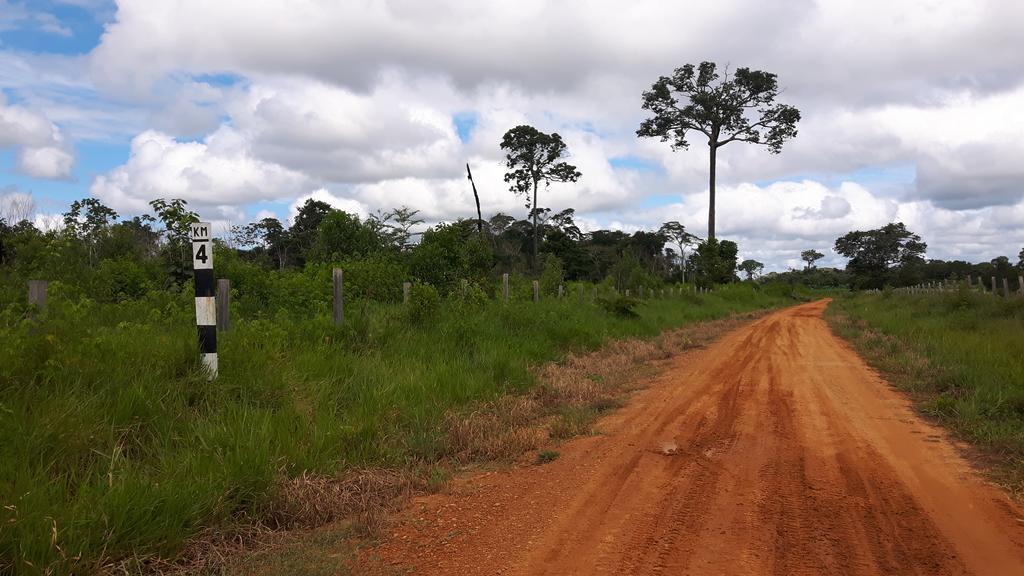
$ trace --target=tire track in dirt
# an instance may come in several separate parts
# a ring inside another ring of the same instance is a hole
[[[391,537],[362,556],[367,573],[401,570],[417,574],[750,574],[793,575],[838,574],[1000,575],[1024,574],[1024,510],[975,474],[942,432],[916,418],[905,399],[874,374],[852,350],[830,332],[820,316],[828,302],[821,301],[776,312],[735,331],[706,349],[682,354],[628,405],[599,424],[603,434],[566,443],[556,462],[475,476],[455,482],[452,493],[420,497],[401,515]],[[678,447],[674,454],[662,453],[664,442]]]

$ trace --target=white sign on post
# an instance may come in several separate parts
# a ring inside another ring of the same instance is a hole
[[[192,244],[194,269],[213,269],[211,224],[206,222],[199,222],[190,225],[190,233]]]

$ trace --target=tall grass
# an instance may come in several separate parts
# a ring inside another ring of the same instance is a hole
[[[304,473],[331,475],[366,466],[404,466],[445,456],[444,414],[474,402],[527,390],[535,384],[531,366],[556,359],[563,353],[595,348],[610,339],[652,336],[666,328],[788,302],[789,289],[757,290],[748,286],[725,287],[707,296],[690,295],[642,302],[638,318],[621,318],[575,298],[504,304],[486,299],[450,299],[413,314],[405,305],[355,302],[348,306],[345,325],[336,328],[322,307],[306,315],[283,311],[235,321],[230,332],[220,334],[220,378],[208,383],[198,369],[192,295],[156,292],[138,301],[112,305],[64,297],[56,286],[45,314],[36,320],[24,319],[24,309],[12,305],[0,314],[0,550],[0,573],[88,573],[124,557],[173,556],[192,535],[205,528],[267,517],[282,480]]]
[[[833,325],[864,352],[866,357],[918,400],[922,409],[935,417],[963,438],[997,455],[1011,470],[1018,484],[1024,477],[1024,298],[1002,298],[963,289],[959,291],[911,295],[890,292],[876,295],[859,295],[840,298],[834,301],[830,315]]]

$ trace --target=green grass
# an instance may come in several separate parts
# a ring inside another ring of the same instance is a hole
[[[918,401],[920,408],[965,439],[995,456],[1010,475],[1008,479],[1019,488],[1024,477],[1024,298],[1001,298],[962,290],[954,292],[913,295],[893,293],[855,295],[837,298],[830,308],[829,319],[840,334],[853,342],[869,361]]]
[[[501,303],[444,301],[424,316],[420,310],[413,321],[402,306],[355,302],[348,306],[345,326],[336,329],[322,310],[305,318],[283,312],[254,320],[236,320],[230,332],[220,335],[220,378],[208,383],[198,369],[192,295],[155,293],[138,302],[101,305],[88,300],[70,301],[53,289],[49,309],[38,322],[27,321],[13,306],[0,313],[0,552],[0,573],[89,573],[110,562],[156,555],[172,558],[199,530],[262,518],[272,510],[280,481],[307,472],[332,476],[359,467],[413,467],[440,460],[447,455],[443,414],[505,394],[525,392],[536,384],[530,367],[575,351],[593,349],[612,338],[652,337],[667,328],[790,302],[788,287],[756,291],[748,286],[730,286],[708,295],[648,300],[637,307],[639,318],[621,318],[575,300]]]

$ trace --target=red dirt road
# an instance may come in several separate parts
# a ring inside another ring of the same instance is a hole
[[[560,458],[553,463],[479,475],[455,483],[451,493],[420,497],[401,515],[389,539],[363,556],[367,572],[382,569],[419,574],[511,574],[862,575],[917,574],[1024,575],[1024,510],[974,473],[943,433],[915,416],[904,397],[889,388],[848,346],[832,334],[820,316],[828,303],[823,301],[775,312],[731,333],[713,345],[675,358],[668,369],[624,408],[599,423],[601,434],[562,445]]]

